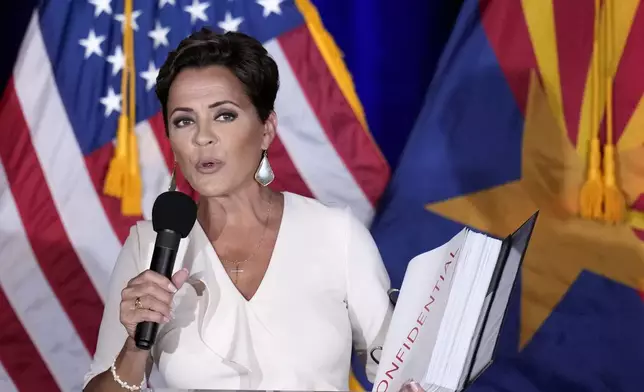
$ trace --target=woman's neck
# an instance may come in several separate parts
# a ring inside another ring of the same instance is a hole
[[[269,189],[255,186],[228,195],[215,197],[201,197],[199,201],[198,216],[198,220],[208,237],[212,242],[216,241],[226,227],[240,228],[241,229],[254,227],[259,224],[264,225],[267,218],[267,211],[270,204],[275,204],[276,195]]]

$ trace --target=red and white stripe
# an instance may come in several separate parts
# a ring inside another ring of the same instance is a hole
[[[110,143],[87,156],[82,154],[61,101],[35,13],[27,30],[11,80],[0,101],[0,139],[0,290],[0,390],[78,390],[94,350],[110,273],[129,228],[137,219],[149,218],[155,197],[168,187],[171,155],[160,114],[138,124],[139,149],[143,187],[143,217],[121,217],[119,201],[102,195],[101,188],[114,146]],[[278,64],[282,82],[277,101],[278,137],[268,154],[276,174],[275,188],[316,197],[325,203],[348,205],[366,225],[370,222],[374,210],[373,205],[383,190],[389,175],[388,167],[351,109],[328,69],[306,27],[300,27],[265,45]],[[188,191],[184,180],[178,184]]]
[[[7,392],[17,392],[18,390],[10,378],[2,364],[0,362],[0,391]]]
[[[51,288],[38,264],[26,235],[14,201],[10,192],[4,192],[0,203],[0,219],[3,229],[8,235],[3,235],[0,241],[0,260],[3,260],[0,284],[10,305],[14,310],[25,331],[34,343],[57,383],[64,390],[82,390],[82,379],[77,378],[85,372],[83,365],[91,358]],[[4,189],[7,183],[4,171],[0,169],[0,184]]]

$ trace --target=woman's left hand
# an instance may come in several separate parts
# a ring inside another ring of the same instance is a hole
[[[412,381],[405,382],[401,387],[399,392],[425,392],[425,391],[420,385],[420,384],[415,381],[411,380]]]

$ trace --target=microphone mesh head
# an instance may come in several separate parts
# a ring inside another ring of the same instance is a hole
[[[196,220],[197,212],[197,205],[191,197],[184,193],[177,191],[168,191],[159,195],[155,201],[152,212],[152,221],[155,232],[159,232],[163,230],[170,230],[178,233],[183,239],[189,234]]]

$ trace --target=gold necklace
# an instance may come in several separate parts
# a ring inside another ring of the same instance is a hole
[[[263,242],[267,228],[271,212],[273,196],[271,192],[271,196],[269,200],[269,205],[267,211],[263,229],[262,234],[258,243],[253,251],[246,259],[242,260],[237,260],[219,259],[225,264],[232,264],[235,266],[229,271],[235,274],[235,276],[233,280],[235,285],[238,282],[239,274],[244,272],[244,270],[240,268],[240,265],[252,259],[260,248]]]

